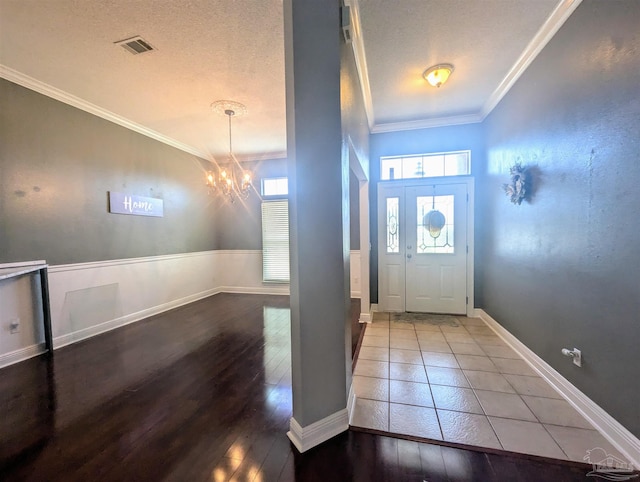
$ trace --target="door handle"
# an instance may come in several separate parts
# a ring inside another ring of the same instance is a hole
[[[412,249],[412,247],[413,246],[409,245],[408,244],[407,249]]]
[[[412,258],[412,255],[411,254],[407,254],[407,258],[410,259]]]

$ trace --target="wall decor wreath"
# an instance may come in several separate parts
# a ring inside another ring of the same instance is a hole
[[[527,198],[527,190],[529,182],[527,168],[522,166],[519,162],[510,168],[510,174],[511,178],[509,183],[503,184],[503,189],[512,203],[520,205],[522,201]]]

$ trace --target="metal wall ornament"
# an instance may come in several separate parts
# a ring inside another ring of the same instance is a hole
[[[428,230],[429,234],[433,239],[437,239],[440,235],[442,230],[446,223],[446,219],[443,213],[435,208],[435,185],[433,186],[432,209],[428,213],[424,215],[423,220],[423,227]]]
[[[503,189],[513,204],[520,205],[524,199],[526,199],[528,192],[529,179],[528,178],[527,168],[518,163],[517,163],[509,169],[511,178],[509,183],[503,184]]]
[[[423,218],[423,223],[424,227],[428,230],[429,234],[432,238],[437,239],[440,235],[442,230],[446,223],[445,217],[443,213],[435,209],[431,209]]]

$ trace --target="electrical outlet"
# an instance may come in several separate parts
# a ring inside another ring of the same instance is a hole
[[[20,319],[18,318],[14,318],[9,321],[10,333],[12,334],[16,334],[20,332]]]
[[[581,351],[576,348],[574,348],[573,351],[573,363],[579,367],[581,367]]]

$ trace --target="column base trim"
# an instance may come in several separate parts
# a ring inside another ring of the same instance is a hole
[[[346,408],[337,412],[307,426],[303,427],[292,417],[290,421],[290,430],[286,434],[301,454],[302,453],[339,434],[349,429],[348,412]]]
[[[359,319],[359,323],[371,323],[372,321],[372,313],[370,312],[368,313],[360,313]]]

